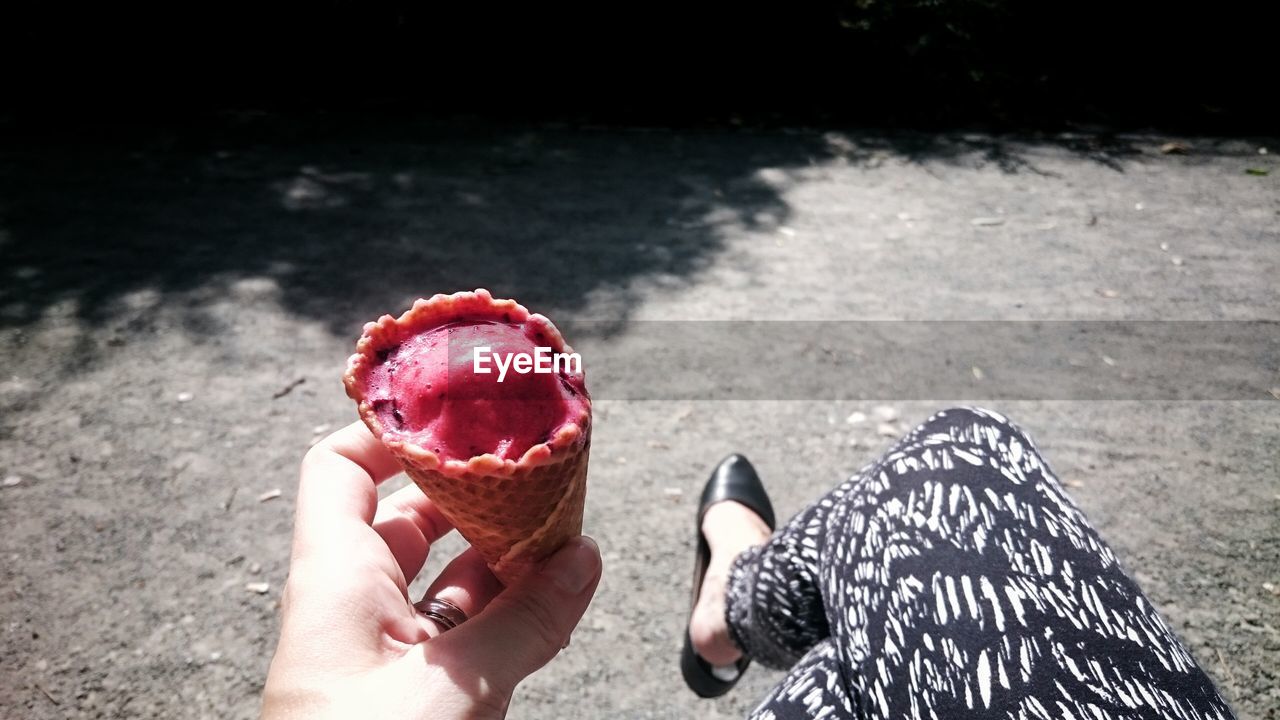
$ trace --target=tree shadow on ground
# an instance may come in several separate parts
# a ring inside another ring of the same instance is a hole
[[[366,319],[402,308],[418,295],[484,287],[548,312],[578,311],[595,290],[625,294],[629,280],[646,274],[678,283],[704,268],[720,247],[716,222],[782,223],[789,211],[777,192],[751,175],[756,167],[794,164],[799,148],[762,142],[743,143],[675,135],[581,131],[537,131],[409,120],[376,123],[269,117],[232,121],[214,128],[157,131],[99,142],[38,138],[3,153],[0,253],[3,269],[0,326],[28,326],[54,305],[72,303],[70,312],[91,323],[108,322],[119,305],[138,293],[191,300],[183,293],[255,276],[277,281],[285,308],[348,336]],[[709,212],[726,208],[732,212],[709,221]]]
[[[200,305],[245,278],[267,278],[279,285],[281,305],[343,337],[354,337],[363,321],[401,309],[420,295],[484,287],[548,313],[572,314],[591,304],[623,322],[630,315],[631,284],[639,278],[675,289],[695,278],[723,250],[726,227],[758,228],[785,224],[791,210],[765,169],[804,168],[831,160],[872,165],[888,157],[901,160],[993,163],[1005,172],[1039,171],[1026,154],[1027,142],[982,136],[689,129],[676,132],[547,124],[526,128],[388,114],[377,118],[249,113],[221,115],[216,121],[181,128],[135,129],[103,136],[13,132],[0,157],[0,274],[0,328],[32,325],[55,305],[95,328],[110,326],[123,302],[189,303],[191,329],[201,330]],[[1128,141],[1093,137],[1028,140],[1058,145],[1122,171],[1119,159],[1135,151]]]

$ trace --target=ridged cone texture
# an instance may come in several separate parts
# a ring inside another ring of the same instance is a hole
[[[408,474],[460,533],[481,555],[499,580],[509,583],[552,554],[568,540],[581,534],[589,456],[589,440],[578,452],[557,463],[520,469],[508,477],[469,473],[458,476],[447,476],[433,469],[420,468],[402,460]]]

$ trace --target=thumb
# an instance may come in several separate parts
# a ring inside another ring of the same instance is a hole
[[[536,570],[525,575],[496,597],[478,616],[451,632],[441,636],[459,644],[458,650],[462,663],[509,695],[520,681],[549,662],[566,644],[589,604],[601,576],[602,564],[598,546],[588,537],[580,536],[570,540]]]

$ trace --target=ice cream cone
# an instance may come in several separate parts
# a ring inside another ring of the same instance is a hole
[[[576,373],[562,373],[552,389],[564,396],[549,395],[547,402],[557,405],[555,410],[536,407],[530,414],[553,428],[515,427],[511,434],[537,436],[527,448],[504,441],[487,452],[460,454],[438,444],[430,432],[415,428],[412,417],[403,417],[395,402],[405,401],[405,387],[398,387],[392,402],[394,417],[387,417],[387,373],[380,369],[392,353],[403,354],[414,337],[467,323],[480,323],[475,332],[482,335],[491,327],[516,328],[559,352],[573,352],[552,323],[541,315],[532,314],[512,300],[496,300],[485,290],[420,300],[400,318],[387,316],[366,325],[343,380],[349,396],[358,402],[361,418],[400,462],[409,476],[481,555],[498,578],[508,584],[581,532],[590,444],[590,402],[580,367]],[[467,397],[458,398],[450,387],[446,406],[437,403],[430,408],[465,418]],[[505,388],[485,386],[486,402],[503,407]],[[516,402],[539,404],[544,386],[539,385]],[[454,430],[454,444],[477,449],[469,437],[462,443],[455,437],[468,429]],[[428,383],[411,391],[440,390]],[[424,422],[437,423],[439,418],[424,416]]]
[[[477,549],[500,580],[509,582],[522,574],[530,567],[553,553],[568,540],[581,533],[586,487],[589,447],[585,444],[580,451],[558,463],[524,468],[509,476],[495,476],[476,472],[453,477],[405,464],[407,473],[471,545]]]

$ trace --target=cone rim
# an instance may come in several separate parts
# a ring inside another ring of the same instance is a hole
[[[349,357],[343,379],[347,395],[357,402],[360,417],[373,434],[403,462],[450,477],[474,474],[493,476],[512,476],[533,468],[562,462],[583,450],[589,437],[591,415],[590,398],[586,391],[584,373],[575,373],[583,401],[580,412],[560,425],[547,440],[533,445],[517,460],[505,459],[489,452],[463,459],[442,459],[439,454],[383,427],[364,391],[368,374],[379,362],[378,353],[402,342],[407,337],[459,320],[493,320],[506,323],[533,324],[542,332],[553,352],[574,352],[553,323],[542,314],[532,313],[513,299],[495,299],[487,289],[479,288],[472,292],[433,295],[430,299],[418,298],[409,309],[398,317],[387,314],[365,325],[354,354]]]

